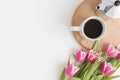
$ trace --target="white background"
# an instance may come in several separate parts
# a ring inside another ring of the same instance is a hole
[[[61,71],[65,65],[68,57],[70,53],[71,53],[73,49],[78,49],[80,46],[76,41],[73,36],[71,32],[69,31],[69,27],[71,23],[72,16],[75,9],[81,1],[82,0],[29,0],[0,0],[0,80],[58,80]]]

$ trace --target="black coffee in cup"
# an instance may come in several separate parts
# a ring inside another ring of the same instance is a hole
[[[103,30],[103,26],[101,22],[95,19],[92,19],[90,20],[85,23],[84,30],[85,35],[89,38],[93,38],[91,39],[97,38],[102,34]]]

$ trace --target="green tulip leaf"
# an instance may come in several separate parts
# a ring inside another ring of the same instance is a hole
[[[60,79],[60,80],[64,80],[66,76],[65,75],[65,68],[64,68],[61,74]]]
[[[67,65],[69,66],[70,64],[71,54],[68,59],[68,61]]]
[[[94,64],[92,65],[88,71],[88,72],[83,79],[84,80],[90,80],[90,78],[94,73],[99,66],[100,65],[98,61],[96,60]]]
[[[98,75],[96,78],[96,80],[101,80],[102,79],[104,75]]]
[[[117,70],[120,66],[120,60],[118,60],[116,66]]]
[[[111,79],[119,78],[120,76],[120,75],[115,75],[117,76],[111,76],[107,79],[113,80]]]
[[[72,78],[70,79],[72,80],[82,80],[80,78],[74,77]]]
[[[98,49],[98,47],[99,45],[97,40],[94,45],[93,50],[97,51]]]

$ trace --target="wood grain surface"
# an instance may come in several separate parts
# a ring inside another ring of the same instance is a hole
[[[87,18],[92,16],[96,16],[100,17],[105,20],[107,29],[105,36],[100,40],[99,41],[99,50],[102,50],[106,44],[110,43],[114,45],[115,46],[117,46],[120,42],[120,19],[116,19],[110,18],[109,17],[104,15],[104,12],[96,9],[97,5],[101,3],[101,0],[84,0],[77,8],[75,11],[75,12],[73,16],[72,22],[72,26],[78,26]],[[81,37],[79,33],[80,32],[73,32],[74,36],[79,43],[84,47],[90,49],[92,48],[94,43],[96,42],[92,41],[91,41]]]

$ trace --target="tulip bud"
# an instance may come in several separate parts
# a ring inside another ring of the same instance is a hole
[[[113,64],[109,63],[108,64],[105,60],[105,63],[104,61],[101,67],[101,71],[104,75],[109,76],[113,74],[116,70],[116,68],[111,65]]]
[[[120,53],[117,49],[114,48],[116,47],[112,46],[114,45],[108,44],[105,49],[105,52],[108,57],[113,58],[117,56],[118,54],[119,53]]]
[[[72,65],[74,64],[70,64],[66,69],[65,72],[66,76],[70,77],[71,78],[78,72],[80,68],[77,68],[79,67]]]
[[[75,58],[76,56],[76,61],[80,63],[83,63],[86,59],[87,54],[85,50],[83,49],[81,49],[77,52]]]
[[[88,60],[90,63],[94,63],[99,56],[100,54],[98,52],[91,50],[88,52]]]

